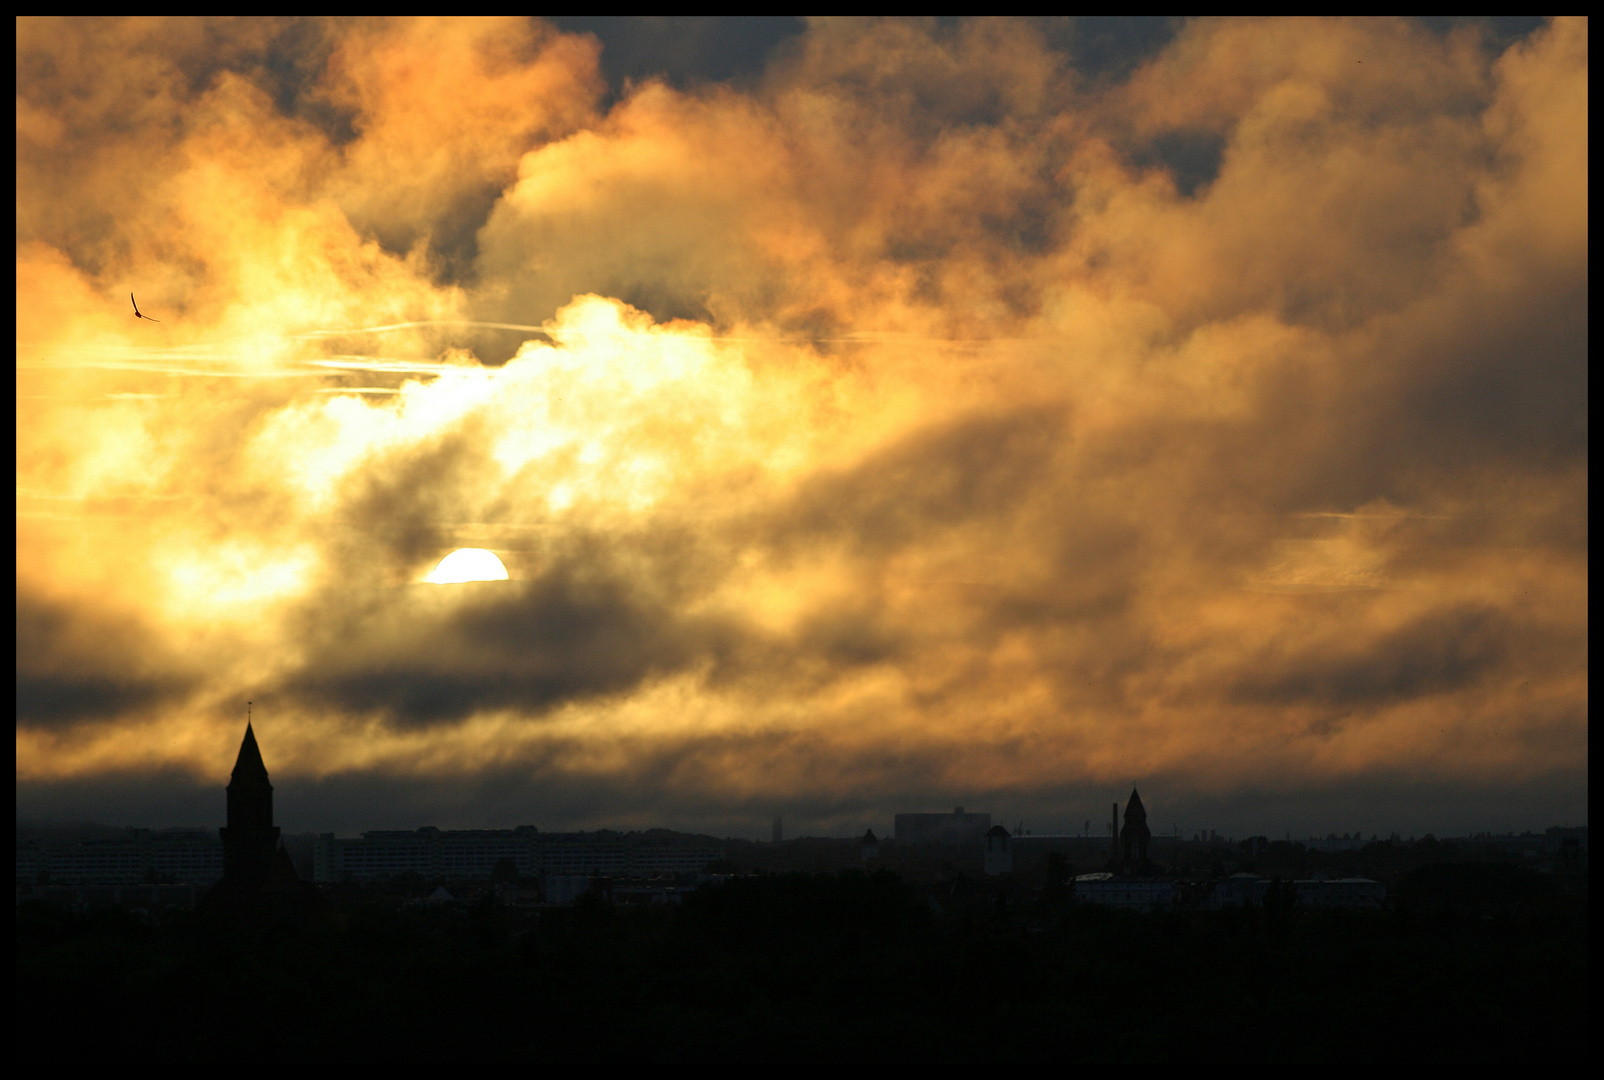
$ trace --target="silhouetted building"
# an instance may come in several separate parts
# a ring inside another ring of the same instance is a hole
[[[249,722],[227,789],[227,826],[220,830],[224,856],[224,880],[233,888],[258,889],[266,882],[273,869],[280,831],[273,823],[272,787],[252,728]]]
[[[879,851],[879,842],[873,831],[869,829],[859,841],[859,856],[860,862],[868,862],[878,857]]]
[[[773,820],[772,827],[772,842],[777,844],[783,841],[783,824],[782,817],[777,815]]]
[[[470,880],[490,877],[497,864],[508,859],[520,876],[564,875],[649,876],[700,872],[724,854],[713,838],[654,829],[643,832],[544,833],[528,825],[502,830],[441,830],[431,826],[409,831],[381,830],[365,832],[361,838],[345,839],[322,833],[314,846],[314,879],[319,882],[377,881],[413,872],[427,879]]]
[[[299,914],[321,899],[314,886],[301,880],[280,840],[280,829],[273,824],[272,787],[252,728],[249,722],[227,790],[227,825],[219,830],[223,849],[223,879],[208,893],[207,907],[236,916],[279,916]]]
[[[543,880],[545,903],[557,905],[570,905],[576,902],[579,897],[590,892],[601,892],[603,887],[603,879],[576,875],[548,875]]]
[[[151,884],[211,886],[223,876],[223,849],[218,838],[196,829],[129,829],[123,836],[52,840],[32,839],[16,842],[16,880],[19,885],[90,886]]]
[[[1169,879],[1120,877],[1109,873],[1093,873],[1078,876],[1075,880],[1074,895],[1077,901],[1103,906],[1143,911],[1170,909],[1176,899],[1175,883]]]
[[[985,836],[984,872],[990,876],[998,876],[1013,873],[1013,861],[1010,835],[1002,825],[990,827]]]
[[[906,813],[894,815],[895,838],[898,844],[936,844],[978,847],[991,825],[991,816],[985,813],[966,813],[960,805],[950,814]]]
[[[1297,901],[1301,906],[1315,908],[1331,907],[1380,908],[1386,900],[1386,886],[1371,879],[1354,877],[1332,879],[1316,878],[1295,880],[1294,885]]]
[[[1238,872],[1215,882],[1212,890],[1201,904],[1205,909],[1212,910],[1234,907],[1250,907],[1262,905],[1264,897],[1271,883],[1268,878],[1249,872]]]
[[[1148,859],[1148,846],[1152,835],[1146,823],[1146,813],[1137,791],[1134,788],[1125,810],[1125,823],[1120,833],[1125,864],[1133,863],[1133,848],[1136,856],[1135,863],[1146,863]]]

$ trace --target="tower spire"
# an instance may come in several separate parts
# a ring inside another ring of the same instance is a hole
[[[273,823],[273,790],[249,716],[252,704],[248,701],[248,723],[227,788],[227,825],[219,832],[224,846],[225,876],[237,885],[249,882],[252,888],[266,880],[281,831]]]
[[[271,790],[268,774],[253,730],[249,723],[239,751],[236,762],[231,774],[231,788],[242,783],[248,786],[264,786]]]
[[[247,726],[227,790],[227,823],[219,831],[223,849],[224,873],[205,903],[234,917],[257,919],[297,916],[320,901],[313,886],[301,881],[286,849],[281,844],[281,831],[273,822],[273,791],[252,724],[252,702],[247,701]]]
[[[1135,849],[1136,861],[1145,865],[1148,858],[1148,845],[1151,838],[1151,832],[1146,820],[1147,814],[1137,791],[1134,787],[1125,810],[1125,824],[1120,833],[1120,838],[1123,844],[1125,863],[1133,864],[1133,846]]]

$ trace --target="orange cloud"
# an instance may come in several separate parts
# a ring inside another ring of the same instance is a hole
[[[37,786],[161,768],[215,774],[236,735],[235,699],[254,698],[277,726],[275,779],[541,777],[540,784],[648,792],[655,811],[805,798],[832,822],[949,790],[997,793],[1053,815],[1064,791],[1152,775],[1201,799],[1295,785],[1327,791],[1422,778],[1474,800],[1509,784],[1550,782],[1585,803],[1586,690],[1586,21],[1557,21],[1497,56],[1471,30],[1440,35],[1404,21],[1198,21],[1124,80],[1089,80],[1024,23],[814,22],[752,86],[635,84],[604,110],[596,41],[525,20],[21,22],[18,43],[18,778]],[[496,550],[512,580],[455,586],[417,584],[455,547]],[[131,289],[161,324],[138,323],[123,306]],[[617,820],[605,809],[564,810],[572,820]]]

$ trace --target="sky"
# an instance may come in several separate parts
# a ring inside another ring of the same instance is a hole
[[[215,826],[249,702],[285,829],[673,827],[742,836],[887,830],[895,813],[967,807],[1040,832],[1077,832],[1139,787],[1157,832],[1446,834],[1587,820],[1587,21],[1224,20],[24,19],[17,20],[17,813],[22,817]],[[438,560],[463,547],[495,551],[507,581],[427,583]]]

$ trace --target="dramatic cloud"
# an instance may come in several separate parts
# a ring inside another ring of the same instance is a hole
[[[344,828],[426,814],[443,824],[682,824],[744,832],[780,807],[822,829],[885,824],[893,811],[964,800],[1067,827],[1139,780],[1170,816],[1276,812],[1312,827],[1385,829],[1417,791],[1422,827],[1544,824],[1508,814],[1586,815],[1587,684],[1587,22],[1557,21],[1509,43],[1472,24],[1441,33],[1409,21],[1206,21],[1140,29],[1136,60],[1109,59],[1094,32],[1027,22],[829,21],[765,29],[766,63],[712,60],[608,89],[599,39],[530,20],[23,20],[17,40],[17,762],[20,808],[187,775],[203,791],[225,774],[250,697],[273,775]],[[422,581],[442,555],[463,546],[495,550],[511,580],[436,587]],[[676,28],[717,54],[718,25]]]

